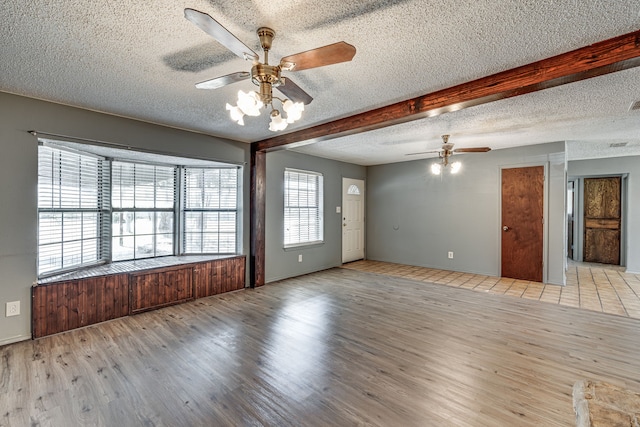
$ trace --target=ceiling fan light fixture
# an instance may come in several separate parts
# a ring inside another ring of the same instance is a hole
[[[451,163],[451,173],[454,174],[458,173],[461,169],[462,164],[458,161]]]
[[[286,118],[287,123],[293,123],[301,118],[302,113],[304,110],[304,104],[301,102],[294,102],[288,99],[283,102],[283,109],[287,114],[287,120]]]
[[[239,125],[244,126],[244,122],[243,120],[244,114],[241,109],[236,106],[233,106],[228,103],[226,105],[226,109],[230,112],[230,116],[232,120],[236,122]]]
[[[260,110],[264,105],[258,94],[255,91],[245,92],[239,89],[238,94],[237,106],[245,115],[252,116],[260,116]]]
[[[271,121],[269,126],[269,130],[274,132],[284,130],[287,126],[288,125],[287,120],[284,119],[281,115],[279,111],[274,109],[272,111],[270,115],[271,117]]]
[[[259,116],[261,113],[261,109],[265,106],[264,97],[255,91],[245,92],[239,89],[238,93],[237,106],[233,106],[227,103],[226,108],[230,113],[231,119],[240,125],[244,125],[243,115],[252,116]],[[271,121],[269,126],[269,130],[274,131],[280,131],[285,129],[289,123],[293,123],[301,118],[302,113],[304,110],[304,103],[300,102],[294,102],[288,99],[282,100],[269,94],[270,104],[276,99],[282,103],[282,108],[286,114],[286,119],[281,115],[279,110],[273,109],[271,113]]]

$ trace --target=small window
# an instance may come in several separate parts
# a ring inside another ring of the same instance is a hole
[[[284,177],[284,248],[289,247],[319,243],[323,242],[323,176],[315,172],[286,169]]]
[[[348,188],[347,194],[350,195],[360,195],[360,191],[357,185],[353,184]]]
[[[112,261],[128,260],[173,255],[174,249],[175,167],[113,161],[112,166]]]
[[[183,171],[183,214],[182,252],[187,254],[198,253],[211,253],[224,254],[237,253],[237,240],[238,168],[222,168],[212,169],[187,167]]]
[[[38,150],[38,275],[94,264],[103,261],[107,255],[104,242],[101,238],[108,214],[108,201],[103,200],[103,194],[108,188],[108,170],[103,159],[99,157],[51,148],[40,145]]]

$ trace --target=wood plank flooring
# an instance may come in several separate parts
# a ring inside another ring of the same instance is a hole
[[[563,286],[505,278],[480,275],[376,261],[363,260],[343,265],[342,268],[400,277],[495,294],[501,294],[606,313],[640,319],[640,275],[627,273],[618,267],[584,263],[570,263],[567,272],[567,285]]]
[[[413,280],[338,268],[246,290],[205,298],[40,339],[0,347],[0,426],[257,426],[325,426],[330,425],[427,426],[573,426],[572,385],[581,378],[607,382],[629,389],[640,391],[639,320],[531,300],[463,289],[464,285],[485,286],[483,279],[441,278],[461,281],[459,288]],[[513,294],[544,296],[545,291],[515,288]]]

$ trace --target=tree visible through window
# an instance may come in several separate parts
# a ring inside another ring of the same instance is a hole
[[[318,243],[323,242],[323,176],[315,172],[286,169],[284,177],[284,246],[287,247]]]

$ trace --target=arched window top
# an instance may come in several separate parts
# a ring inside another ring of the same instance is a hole
[[[361,194],[359,189],[357,185],[353,184],[349,186],[347,193],[349,195],[359,195]]]

